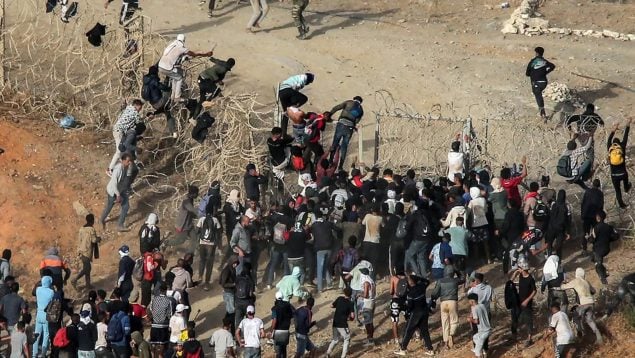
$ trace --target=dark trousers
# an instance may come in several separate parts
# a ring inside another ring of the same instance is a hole
[[[315,276],[317,268],[317,262],[315,250],[313,245],[306,245],[305,249],[305,253],[304,260],[306,282],[313,283]]]
[[[134,285],[131,278],[128,279],[123,281],[120,285],[121,295],[121,299],[124,301],[128,301],[129,298],[134,288]]]
[[[198,78],[199,92],[199,101],[197,105],[196,109],[192,116],[194,118],[198,117],[202,111],[203,107],[203,102],[213,99],[220,95],[221,91],[217,86],[215,82],[209,79],[204,79],[200,77]]]
[[[199,244],[199,253],[200,259],[199,263],[198,274],[199,278],[204,275],[204,283],[209,284],[210,282],[215,258],[216,246],[214,245],[209,245]]]
[[[274,274],[281,264],[283,268],[284,275],[290,274],[288,262],[288,257],[286,251],[278,251],[272,247],[270,251],[270,258],[269,263],[266,270],[266,285],[272,285],[274,278]]]
[[[595,267],[595,269],[602,282],[602,283],[606,283],[606,281],[607,277],[608,277],[606,268],[603,264],[603,260],[606,255],[601,255],[597,253],[594,253]]]
[[[289,106],[296,106],[300,107],[308,101],[308,99],[305,95],[298,91],[290,88],[286,88],[279,91],[279,95],[278,96],[280,104],[284,112],[287,112],[286,111]],[[288,118],[285,113],[284,113],[282,117],[281,126],[284,135],[287,133],[288,123]]]
[[[511,309],[511,327],[512,335],[517,336],[519,326],[522,325],[527,328],[527,335],[532,334],[533,330],[533,312],[531,307],[523,307],[519,306]]]
[[[152,281],[142,280],[141,283],[141,304],[145,307],[147,307],[150,303],[152,296]]]
[[[362,249],[364,257],[370,262],[373,268],[372,275],[374,275],[380,270],[379,265],[379,259],[381,254],[380,245],[379,243],[375,243],[364,241],[362,243]],[[374,279],[376,278],[372,277]]]
[[[425,346],[427,350],[433,350],[433,348],[429,332],[428,325],[428,308],[426,304],[425,306],[421,307],[415,311],[411,313],[407,323],[406,328],[403,339],[401,343],[401,349],[406,350],[409,343],[415,331],[415,330],[419,329],[421,337],[423,338]]]
[[[547,86],[547,82],[545,81],[543,82],[532,82],[532,91],[534,95],[541,115],[545,115],[544,101],[542,93],[546,87]]]
[[[209,0],[208,9],[210,13],[211,14],[215,7],[216,0]]]
[[[588,238],[592,233],[592,231],[596,224],[596,220],[594,216],[593,218],[582,218],[583,224],[583,228],[584,234],[582,238],[581,245],[582,250],[586,251],[587,250],[588,242]]]
[[[262,252],[267,250],[267,242],[263,240],[252,240],[252,251],[250,254],[251,272],[251,276],[254,283],[257,287],[257,273],[259,265],[259,260]]]
[[[389,248],[389,265],[391,270],[394,268],[400,268],[404,267],[405,263],[405,250],[403,240],[397,241],[392,241]]]
[[[330,156],[329,161],[333,161],[335,153],[339,148],[340,151],[340,158],[338,166],[341,169],[344,165],[350,140],[353,134],[353,128],[345,125],[341,123],[337,123],[334,136],[330,151]]]
[[[311,143],[313,142],[308,142],[303,154],[303,158],[306,164],[312,163],[311,173],[313,173],[319,164],[318,162],[323,154],[324,154],[324,150],[322,146],[319,142]]]
[[[622,207],[626,206],[623,200],[621,186],[621,184],[623,181],[624,189],[627,193],[632,185],[629,182],[628,174],[626,171],[621,175],[611,175],[611,179],[614,187],[618,204]]]
[[[112,349],[115,357],[118,358],[128,358],[131,356],[129,347],[125,346],[122,346],[112,345]]]
[[[76,283],[78,282],[80,278],[85,277],[86,286],[90,286],[91,284],[91,273],[92,267],[90,258],[83,255],[80,255],[80,259],[82,263],[82,268],[75,278],[74,281]]]
[[[176,122],[169,109],[170,92],[163,92],[163,97],[157,102],[151,104],[155,111],[153,115],[165,114],[166,118],[167,125],[169,133],[171,134],[176,132]]]

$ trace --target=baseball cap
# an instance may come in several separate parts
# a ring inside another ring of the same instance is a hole
[[[183,312],[183,311],[188,309],[189,307],[183,304],[178,304],[176,307],[176,312]]]
[[[124,245],[119,248],[119,251],[125,254],[129,253],[129,247],[128,245]]]
[[[253,313],[251,314],[255,313],[255,307],[253,305],[249,305],[246,310],[247,313]]]

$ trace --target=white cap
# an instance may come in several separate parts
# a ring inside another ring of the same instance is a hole
[[[179,312],[183,312],[183,311],[188,309],[189,307],[183,304],[178,304],[176,307],[176,312],[181,313]]]
[[[275,295],[275,297],[278,301],[279,300],[283,298],[283,294],[279,291],[277,291]]]
[[[179,41],[184,42],[185,40],[185,35],[183,34],[178,34],[176,39]]]
[[[253,305],[249,305],[246,310],[247,313],[253,313],[251,314],[255,313],[255,307]]]
[[[300,178],[302,179],[300,180],[307,181],[311,181],[312,179],[311,175],[308,173],[303,173],[305,174],[301,174]]]

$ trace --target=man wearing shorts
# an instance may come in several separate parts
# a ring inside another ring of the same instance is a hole
[[[364,342],[364,346],[374,346],[374,341],[373,337],[374,333],[374,327],[373,323],[374,313],[374,307],[376,291],[375,283],[370,276],[370,272],[368,268],[361,268],[360,271],[361,292],[358,297],[358,307],[361,307],[361,311],[362,323],[366,329],[367,338]]]
[[[400,269],[396,267],[392,269],[394,273],[391,277],[391,283],[390,292],[391,296],[390,309],[390,317],[392,324],[393,341],[398,345],[399,341],[398,328],[399,318],[401,314],[407,315],[406,306],[406,298],[408,290],[408,282],[404,272],[403,268]]]
[[[309,330],[317,323],[312,318],[312,311],[315,301],[313,297],[309,297],[307,300],[305,305],[296,310],[295,315],[296,345],[296,351],[295,358],[299,358],[304,357],[305,352],[309,352],[308,358],[314,358],[316,349],[309,337]]]
[[[166,295],[167,291],[167,284],[163,281],[160,286],[160,294],[153,296],[150,305],[150,309],[152,320],[150,335],[150,343],[152,346],[153,352],[153,356],[158,357],[162,357],[166,347],[169,342],[170,338],[169,323],[172,315],[176,307],[176,303],[174,299]]]

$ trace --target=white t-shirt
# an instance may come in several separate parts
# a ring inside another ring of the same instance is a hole
[[[209,342],[210,345],[214,347],[215,355],[216,358],[227,358],[227,349],[235,347],[234,339],[231,333],[224,329],[217,329],[213,334]]]
[[[361,286],[361,290],[360,295],[362,295],[364,290],[364,283],[368,282],[370,286],[369,293],[369,298],[363,298],[363,309],[367,309],[372,310],[374,307],[374,303],[376,295],[376,288],[375,283],[369,275],[361,274],[360,279]]]
[[[180,292],[175,290],[169,290],[166,292],[166,296],[174,298],[177,304],[180,303],[181,303],[182,296]]]
[[[383,220],[381,216],[370,214],[365,215],[363,220],[362,225],[365,225],[365,233],[364,240],[365,242],[378,243],[380,242],[380,231]]]
[[[170,332],[170,342],[173,343],[177,343],[179,339],[181,332],[186,329],[186,323],[184,317],[180,316],[176,314],[171,317],[169,324]]]
[[[262,320],[256,317],[252,318],[245,318],[240,322],[239,327],[243,334],[245,343],[245,347],[252,348],[260,348],[260,330],[265,328],[264,327]]]
[[[95,348],[106,347],[108,346],[107,339],[107,328],[108,328],[107,324],[100,322],[99,321],[96,325],[97,335],[97,339],[95,344]]]
[[[463,153],[459,152],[448,152],[448,178],[452,183],[454,180],[454,174],[463,174],[463,170],[464,160]]]
[[[176,40],[168,45],[165,49],[161,58],[159,62],[159,67],[163,69],[168,71],[172,71],[180,56],[188,52],[188,49],[184,45],[184,43],[178,40]]]
[[[563,345],[571,343],[573,337],[573,333],[567,316],[564,312],[560,311],[552,315],[550,325],[551,328],[555,329],[556,333],[556,345]]]

